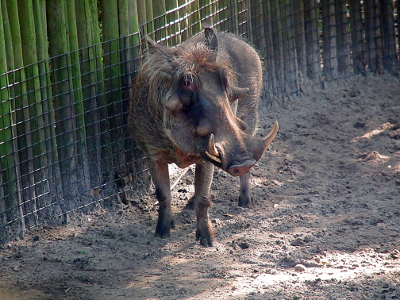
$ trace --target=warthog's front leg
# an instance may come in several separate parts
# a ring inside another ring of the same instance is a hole
[[[254,203],[251,197],[250,191],[249,176],[250,178],[249,173],[246,174],[240,177],[240,190],[239,203],[238,203],[240,207],[254,208]]]
[[[211,202],[209,198],[211,183],[212,182],[214,166],[210,163],[205,161],[199,164],[196,164],[195,177],[195,193],[193,199],[194,204],[197,218],[197,222],[196,239],[199,240],[201,245],[206,246],[212,246],[215,240],[215,236],[209,220],[208,210],[211,205]]]
[[[158,217],[158,221],[156,229],[155,236],[162,238],[168,238],[170,235],[170,229],[174,227],[171,208],[171,195],[169,175],[168,168],[168,163],[162,162],[156,160],[156,161],[150,164],[150,170],[155,187],[156,191],[156,196],[159,203]]]

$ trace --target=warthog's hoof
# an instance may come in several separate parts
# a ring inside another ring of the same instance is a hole
[[[203,246],[208,247],[212,247],[215,241],[215,236],[210,224],[208,222],[205,224],[198,225],[200,224],[198,224],[196,232],[196,240],[200,241],[200,244]]]
[[[170,236],[170,229],[176,227],[174,226],[174,222],[173,220],[165,222],[159,219],[158,222],[156,229],[155,236],[163,239],[171,237]]]
[[[200,244],[205,247],[211,247],[213,246],[215,241],[215,237],[213,236],[205,236],[200,233],[197,230],[196,233],[196,240],[200,241]]]
[[[239,197],[238,205],[241,207],[247,208],[251,208],[251,209],[255,208],[253,200],[249,197]]]
[[[187,203],[185,207],[188,209],[193,209],[195,208],[194,201],[194,197],[191,197]]]

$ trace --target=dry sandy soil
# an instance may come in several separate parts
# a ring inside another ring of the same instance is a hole
[[[0,250],[0,299],[240,299],[400,299],[400,81],[385,75],[381,77],[358,77],[325,86],[322,90],[305,91],[303,96],[286,101],[278,100],[261,111],[259,134],[265,135],[276,118],[280,124],[280,131],[276,140],[251,172],[256,210],[238,208],[237,203],[239,185],[238,179],[216,170],[212,191],[213,206],[210,214],[218,241],[215,247],[205,249],[195,241],[195,213],[184,206],[193,193],[193,172],[191,168],[173,190],[176,227],[169,239],[161,240],[153,237],[156,220],[156,203],[152,195],[132,199],[128,205],[119,205],[115,211],[99,211],[65,227],[47,228],[33,232],[24,239],[2,246]]]

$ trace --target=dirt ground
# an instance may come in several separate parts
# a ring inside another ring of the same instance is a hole
[[[215,247],[205,249],[195,241],[195,213],[183,206],[193,193],[193,170],[189,169],[173,190],[176,228],[172,231],[171,238],[163,240],[154,237],[157,209],[153,195],[132,199],[129,205],[120,204],[115,211],[99,211],[65,227],[47,228],[33,232],[24,239],[2,246],[0,250],[0,299],[81,299],[358,299],[400,299],[400,81],[384,74],[382,77],[356,77],[336,83],[326,84],[325,89],[305,91],[303,96],[284,101],[279,99],[261,111],[258,134],[265,135],[276,118],[280,124],[280,132],[269,150],[252,170],[252,193],[256,203],[256,210],[244,209],[237,206],[239,180],[221,171],[216,171],[212,189],[213,206],[210,215],[218,241]]]

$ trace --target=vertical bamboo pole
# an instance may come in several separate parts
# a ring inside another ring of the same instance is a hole
[[[399,68],[396,68],[396,48],[395,39],[396,35],[395,33],[394,10],[394,4],[392,0],[381,0],[380,3],[381,15],[380,13],[382,27],[381,28],[382,32],[383,48],[383,67],[389,71],[392,75],[398,75],[400,70]],[[400,13],[398,10],[397,15]]]
[[[305,34],[306,54],[306,61],[307,77],[313,81],[319,81],[320,62],[319,39],[318,21],[317,12],[317,0],[304,0],[304,18]]]
[[[137,1],[138,18],[139,26],[139,43],[140,47],[138,49],[138,59],[135,63],[139,66],[141,63],[143,53],[147,46],[145,43],[140,43],[140,41],[144,41],[143,37],[148,36],[150,36],[149,28],[149,24],[152,20],[148,19],[147,12],[147,3],[150,1],[139,1],[141,0]]]
[[[200,10],[199,1],[195,1],[191,2],[189,8],[189,37],[190,37],[202,31],[201,25],[201,21]]]
[[[0,199],[5,199],[0,202],[0,229],[7,224],[6,209],[6,194],[8,198],[8,191],[6,184],[8,185],[10,181],[10,177],[9,172],[12,172],[13,160],[10,155],[13,153],[11,126],[12,126],[11,119],[11,104],[9,100],[7,75],[5,74],[7,70],[7,62],[5,40],[3,26],[0,26]],[[1,229],[0,232],[0,243],[4,242],[7,238],[7,234],[5,234],[5,230]],[[3,24],[2,4],[0,0],[0,24]]]
[[[20,69],[12,73],[13,76],[9,78],[14,91],[12,108],[15,113],[16,130],[18,158],[18,175],[16,179],[18,180],[18,191],[22,191],[17,201],[12,204],[16,206],[10,208],[10,218],[19,219],[15,224],[13,230],[17,236],[24,234],[25,226],[25,222],[23,208],[23,203],[35,197],[34,191],[31,187],[34,181],[32,160],[28,160],[30,156],[32,159],[32,148],[29,147],[32,143],[30,132],[28,101],[26,91],[26,79],[24,69]],[[23,68],[22,44],[17,2],[16,0],[10,0],[5,2],[7,3],[7,12],[10,26],[9,31],[11,37],[13,54],[13,68]]]
[[[69,45],[70,73],[73,96],[74,117],[76,140],[76,162],[77,160],[76,170],[78,179],[77,183],[78,191],[81,195],[89,195],[90,191],[90,174],[88,162],[88,158],[86,138],[85,117],[84,102],[83,97],[81,77],[80,55],[79,50],[77,23],[75,1],[67,1],[66,4],[67,21],[68,27],[67,26],[68,33]],[[77,204],[81,206],[86,206],[91,199],[88,197],[82,197],[76,201],[81,201]]]
[[[298,71],[298,75],[302,80],[306,75],[307,71],[306,64],[306,49],[308,46],[305,41],[305,30],[304,11],[305,9],[304,4],[304,0],[300,0],[296,3],[290,3],[293,15],[293,23],[292,25],[294,29],[294,33],[295,47],[297,53]]]
[[[272,24],[275,22],[274,14],[271,9],[270,0],[263,1],[263,12],[265,23],[265,27],[264,27],[266,39],[266,64],[265,62],[266,67],[269,71],[266,73],[268,74],[267,79],[269,86],[264,89],[269,93],[270,99],[272,96],[277,94],[277,83],[278,81],[275,58],[275,47],[273,35],[274,29]]]
[[[228,10],[230,13],[231,27],[230,31],[235,34],[239,34],[239,27],[238,8],[238,2],[236,1],[231,1],[233,2],[229,2],[229,10]]]
[[[10,164],[7,169],[8,171],[3,173],[3,180],[5,213],[4,220],[8,225],[4,228],[3,237],[6,239],[10,239],[19,236],[23,236],[25,227],[22,207],[23,199],[22,194],[20,168],[18,150],[17,133],[16,120],[15,101],[17,89],[14,89],[13,85],[16,81],[15,72],[8,72],[3,80],[7,85],[2,91],[7,97],[5,102],[5,112],[9,109],[11,110],[10,119],[11,132],[7,132],[13,136],[12,144],[7,146],[13,148],[13,158],[9,158],[9,162]],[[7,6],[7,0],[0,0],[2,3],[1,11],[3,19],[4,40],[6,50],[5,52],[7,64],[3,66],[7,70],[15,70],[14,55],[14,49],[10,24]]]
[[[146,1],[137,1],[137,8],[138,14],[137,14],[139,25],[141,29],[141,32],[144,36],[148,34],[147,30],[147,26],[143,24],[145,24],[148,21],[146,17]]]
[[[101,145],[99,136],[100,134],[100,121],[98,103],[97,99],[100,95],[101,89],[98,88],[99,82],[103,81],[103,77],[98,77],[96,60],[101,61],[95,49],[101,46],[93,44],[99,43],[99,39],[94,38],[98,36],[99,30],[97,18],[93,19],[92,9],[97,9],[97,3],[93,0],[76,1],[76,17],[79,22],[77,22],[77,35],[80,51],[81,83],[84,108],[85,126],[87,147],[88,159],[90,174],[90,183],[91,195],[96,194],[92,191],[97,190],[103,181],[101,169]]]
[[[346,3],[342,0],[335,0],[335,13],[336,29],[337,51],[338,69],[339,73],[346,75],[350,73],[351,68],[350,59],[350,50],[349,29],[347,17],[347,8]]]
[[[61,175],[64,200],[63,206],[65,214],[70,209],[69,205],[73,203],[78,197],[79,192],[77,186],[78,177],[76,172],[77,168],[76,152],[76,139],[74,119],[74,95],[68,67],[71,65],[70,56],[66,54],[69,50],[69,42],[67,34],[68,27],[67,18],[66,0],[46,0],[47,8],[46,12],[47,16],[49,48],[49,54],[53,57],[51,63],[52,68],[54,112],[56,123],[56,137],[58,150],[57,152]]]
[[[138,0],[131,0],[129,3],[129,13],[128,17],[130,21],[130,30],[129,34],[133,34],[132,38],[132,42],[131,46],[134,50],[133,54],[136,59],[137,54],[138,56],[137,48],[140,44],[139,15],[138,4]],[[129,59],[132,60],[132,58]]]
[[[16,154],[13,139],[14,134],[13,132],[14,124],[12,112],[13,111],[10,99],[8,74],[6,74],[8,67],[7,49],[5,39],[6,35],[4,26],[0,26],[0,199],[2,199],[0,202],[0,243],[6,242],[11,238],[17,236],[23,232],[23,223],[19,222],[10,224],[7,223],[12,220],[21,220],[22,216],[19,208],[20,204],[18,178],[18,171],[17,166],[18,158]],[[0,24],[7,24],[8,18],[7,11],[5,5],[5,0],[0,1]]]
[[[204,24],[208,26],[213,26],[214,24],[214,18],[212,9],[211,4],[212,1],[208,0],[198,0],[199,2],[200,13],[201,19]]]
[[[155,39],[155,30],[154,25],[155,27],[154,20],[153,5],[153,1],[149,0],[147,0],[145,1],[146,5],[146,16],[147,22],[146,26],[147,30],[147,34],[148,34],[150,38]]]
[[[365,68],[366,64],[364,55],[365,49],[364,31],[363,26],[362,9],[360,1],[349,1],[350,19],[351,30],[352,52],[353,72],[356,74],[365,74]]]
[[[284,66],[284,56],[283,58],[284,50],[282,40],[283,39],[282,34],[282,27],[281,12],[279,6],[279,2],[274,0],[270,0],[271,26],[273,42],[272,47],[273,45],[274,56],[273,54],[274,59],[273,60],[275,64],[275,71],[277,87],[278,94],[284,93],[284,76],[283,72],[285,71]]]
[[[157,42],[165,39],[167,35],[166,27],[166,15],[165,17],[166,9],[165,0],[153,0],[152,2],[153,6],[154,22],[155,38]]]
[[[7,4],[7,0],[1,0],[0,1],[2,1],[2,10],[1,12],[3,16],[3,24],[5,44],[6,49],[7,67],[7,71],[11,70],[15,70],[14,57],[13,42],[11,32],[11,28],[9,19],[8,14]],[[13,73],[10,73],[9,78],[10,76],[9,82],[14,82],[13,75]],[[9,96],[13,97],[13,94]]]
[[[335,28],[334,4],[333,0],[321,0],[322,23],[323,43],[323,74],[325,79],[329,79],[333,77],[335,72],[337,69],[337,60],[335,40],[336,33]]]
[[[37,213],[40,208],[47,206],[48,201],[45,195],[49,194],[46,188],[46,181],[48,177],[45,173],[45,168],[48,164],[46,154],[44,124],[40,90],[39,71],[37,61],[37,47],[35,25],[33,15],[33,5],[32,0],[20,0],[18,3],[18,14],[20,19],[25,21],[20,23],[21,38],[24,43],[22,50],[23,61],[25,66],[27,95],[28,110],[26,114],[30,117],[24,121],[29,122],[27,134],[30,135],[32,145],[28,145],[29,156],[28,160],[31,161],[32,172],[29,176],[32,185],[30,188],[35,191],[31,193],[36,196],[25,202],[25,209],[29,216],[26,221],[26,225],[29,227],[38,225],[39,217]]]
[[[46,0],[33,0],[33,12],[35,24],[37,57],[38,63],[40,87],[42,111],[43,117],[47,165],[46,166],[47,186],[45,187],[49,194],[49,198],[42,205],[46,207],[41,214],[48,219],[52,219],[56,223],[56,216],[60,216],[62,212],[60,205],[62,195],[61,184],[61,178],[59,166],[57,162],[57,151],[55,127],[54,110],[52,99],[52,95],[50,75],[48,39],[47,30],[46,7]]]
[[[400,68],[400,34],[397,34],[396,39],[396,44],[397,52],[396,50],[397,56],[397,66],[399,70]],[[399,26],[400,22],[399,13],[400,15],[400,0],[396,0],[396,3],[395,1],[394,5],[397,11],[397,26]]]
[[[124,124],[127,124],[127,113],[131,97],[132,85],[136,71],[139,67],[140,60],[139,57],[140,37],[139,26],[139,5],[143,15],[140,17],[142,20],[145,15],[145,8],[144,1],[130,0],[128,4],[129,8],[128,10],[129,28],[130,35],[124,39],[126,40],[126,46],[122,50],[123,59],[121,59],[123,68],[126,68],[126,76],[123,77],[124,85],[123,95],[122,99],[124,111]],[[131,140],[127,135],[124,140],[124,145],[126,161],[126,165],[121,167],[118,176],[122,173],[126,174],[126,172],[133,172],[132,176],[138,181],[140,179],[135,177],[136,171],[138,174],[140,170],[136,164],[136,160],[143,154],[137,154],[137,149],[132,139]]]
[[[251,23],[251,19],[249,16],[249,9],[248,4],[249,0],[244,0],[236,3],[236,11],[235,15],[237,16],[237,33],[238,35],[243,37],[247,40],[251,41],[252,39],[250,28],[252,28]]]
[[[138,54],[137,47],[139,44],[139,30],[138,9],[137,0],[119,0],[119,23],[120,29],[119,35],[122,37],[120,41],[121,55],[121,63],[123,78],[124,80],[123,85],[128,91],[133,79],[134,65],[134,59]]]
[[[119,29],[118,0],[101,0],[100,4],[102,12],[103,29],[104,75],[107,111],[108,112],[109,126],[108,133],[110,137],[113,161],[113,172],[120,166],[126,166],[126,161],[124,153],[124,142],[121,137],[124,137],[124,123],[123,114],[122,95],[121,91],[122,87],[121,76],[121,53],[119,35]]]
[[[123,36],[127,36],[130,32],[129,23],[130,23],[129,18],[129,0],[118,0],[118,19],[119,33],[119,37]],[[119,46],[123,49],[124,45]]]
[[[380,43],[380,28],[378,10],[378,5],[377,0],[366,0],[362,3],[364,3],[366,34],[366,40],[367,60],[369,68],[373,73],[377,73],[381,72],[382,64],[382,59]]]
[[[217,26],[218,30],[223,31],[228,31],[229,29],[228,18],[229,20],[228,11],[228,5],[227,0],[219,0],[217,4],[219,13],[218,14],[218,20],[215,25]]]
[[[281,0],[280,3],[281,18],[282,28],[282,41],[284,52],[283,57],[285,83],[287,90],[285,91],[287,95],[294,93],[299,91],[298,78],[298,64],[297,51],[295,40],[295,36],[293,22],[294,10],[289,0]]]
[[[168,34],[170,42],[168,43],[171,45],[177,45],[180,41],[179,30],[180,32],[180,23],[178,22],[179,16],[178,11],[175,10],[178,6],[178,0],[166,0],[166,9],[167,13],[166,18],[169,25],[167,29]]]
[[[179,11],[179,18],[183,18],[182,19],[180,22],[180,41],[182,41],[186,40],[189,36],[189,30],[188,17],[188,13],[189,5],[186,0],[178,0],[178,2],[179,6],[183,6]]]
[[[251,0],[246,0],[244,3],[243,19],[243,23],[245,34],[250,41],[252,41],[254,40],[253,31],[253,21],[251,7]]]
[[[99,128],[99,135],[94,136],[95,139],[100,139],[100,152],[101,158],[99,162],[101,165],[101,175],[99,183],[102,185],[114,181],[114,173],[109,171],[113,169],[113,147],[111,143],[111,136],[109,131],[110,125],[110,121],[108,109],[108,100],[105,83],[105,79],[103,45],[99,44],[101,43],[100,22],[98,18],[98,0],[90,0],[86,12],[89,18],[90,13],[93,26],[90,34],[91,38],[88,42],[88,45],[94,45],[94,67],[96,74],[96,98],[98,109],[98,115],[100,123]],[[105,205],[111,206],[114,198],[109,194],[111,189],[106,189],[95,186],[91,193],[95,198],[101,190]],[[89,106],[88,110],[92,110],[91,106]]]
[[[129,92],[130,90],[132,69],[130,65],[130,61],[134,61],[131,53],[132,45],[132,38],[127,35],[132,34],[133,26],[133,22],[134,20],[136,29],[138,20],[137,15],[137,9],[136,5],[129,5],[134,2],[127,0],[118,0],[118,14],[119,36],[121,78],[122,82],[121,81],[122,95],[121,100],[126,101],[129,97]],[[131,17],[134,15],[137,17],[132,20]],[[130,12],[134,9],[135,11]]]
[[[253,38],[252,42],[260,52],[261,56],[264,57],[266,56],[266,45],[264,25],[266,21],[265,22],[263,11],[263,1],[261,0],[252,0],[251,3],[250,7],[252,23],[252,34]]]

